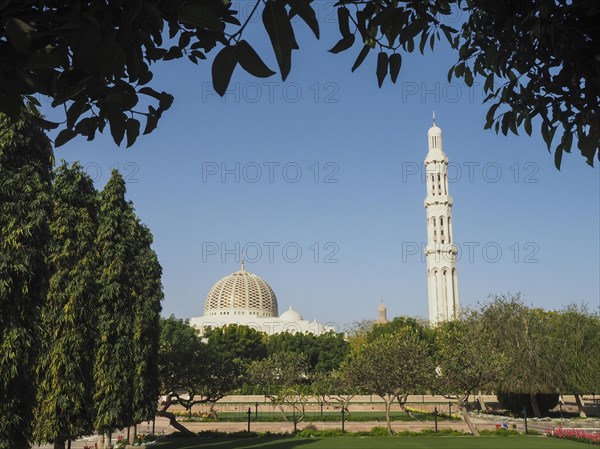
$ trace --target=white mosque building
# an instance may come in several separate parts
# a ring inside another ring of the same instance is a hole
[[[222,278],[211,288],[205,300],[203,316],[190,319],[190,324],[194,326],[203,334],[207,328],[223,327],[232,324],[245,325],[270,335],[287,332],[292,334],[299,333],[310,333],[317,335],[334,330],[334,327],[322,325],[315,320],[313,321],[304,320],[300,313],[290,307],[287,311],[279,315],[277,298],[273,290],[268,283],[258,276],[245,270],[243,258],[241,269]]]
[[[459,311],[456,262],[457,248],[453,241],[452,207],[453,201],[448,189],[448,159],[443,150],[441,129],[435,125],[435,114],[432,127],[428,130],[428,151],[425,161],[427,195],[424,202],[427,218],[427,244],[425,248],[427,271],[429,318],[430,324],[434,326],[441,322],[457,319]],[[291,308],[279,315],[277,297],[269,284],[258,276],[245,270],[243,257],[241,269],[222,278],[211,288],[205,300],[203,316],[190,319],[190,323],[202,333],[209,327],[222,327],[232,324],[245,325],[271,335],[284,332],[295,333],[310,333],[318,335],[335,329],[314,321],[304,320],[300,314]],[[387,323],[386,308],[382,302],[378,308],[378,324]]]

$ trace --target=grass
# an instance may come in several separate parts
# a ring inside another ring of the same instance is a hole
[[[152,447],[159,449],[304,449],[441,449],[573,449],[586,447],[579,443],[544,437],[509,437],[505,438],[493,437],[429,437],[425,436],[413,437],[353,437],[349,436],[320,438],[306,438],[280,435],[275,436],[248,438],[209,438],[193,437],[189,438],[179,437],[164,441]]]

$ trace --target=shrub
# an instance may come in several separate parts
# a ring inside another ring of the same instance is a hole
[[[296,433],[296,436],[305,438],[310,437],[328,437],[343,436],[348,434],[342,432],[341,429],[320,430],[312,429],[304,429]]]
[[[531,398],[529,393],[498,392],[497,397],[500,404],[503,408],[511,411],[516,414],[520,414],[525,406],[528,416],[533,416],[533,410],[531,404]],[[542,415],[547,414],[550,409],[552,409],[558,405],[559,398],[559,394],[536,394],[540,412]]]
[[[202,438],[256,438],[262,435],[257,432],[238,431],[236,432],[225,432],[213,430],[206,430],[197,432],[197,435]]]
[[[370,436],[384,436],[388,435],[388,431],[386,427],[378,426],[374,427],[368,432],[369,437]]]

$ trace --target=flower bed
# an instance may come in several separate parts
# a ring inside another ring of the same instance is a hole
[[[600,433],[595,432],[593,433],[575,429],[563,429],[561,426],[552,430],[550,429],[546,431],[546,436],[569,440],[596,445],[600,446]]]

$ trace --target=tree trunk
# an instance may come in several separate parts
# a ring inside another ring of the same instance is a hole
[[[290,420],[288,419],[283,406],[281,405],[276,406],[279,408],[280,412],[281,413],[283,418],[286,422]]]
[[[486,412],[487,410],[487,406],[483,396],[484,396],[480,390],[478,397],[482,410],[482,411]]]
[[[104,446],[104,441],[105,437],[103,432],[99,432],[98,435],[97,447],[99,448],[103,448]]]
[[[459,402],[459,406],[461,413],[461,415],[463,419],[467,425],[469,429],[474,436],[479,436],[479,433],[476,427],[472,421],[471,422],[470,416],[467,409],[466,404],[463,400]]]
[[[131,427],[133,427],[133,432],[129,432],[128,430],[128,444],[133,446],[137,435],[137,424],[135,424]]]
[[[72,440],[70,439],[68,440],[67,449],[71,449],[71,442]]]
[[[392,436],[393,432],[391,425],[391,421],[390,412],[392,399],[386,399],[385,401],[385,405],[386,409],[385,412],[388,434]]]
[[[414,416],[405,406],[407,398],[407,395],[402,395],[404,396],[398,396],[397,399],[400,409],[406,413],[409,417],[414,418]]]
[[[350,397],[343,401],[343,407],[345,408],[345,412],[348,416],[350,415],[349,406],[350,402],[352,398],[353,397]]]
[[[541,417],[541,415],[537,398],[537,396],[535,393],[531,393],[530,396],[530,400],[532,407],[534,417],[539,418]]]
[[[104,443],[104,447],[105,449],[109,449],[112,445],[112,432],[108,432],[107,434],[107,438],[105,438]]]
[[[218,415],[216,410],[215,407],[216,404],[213,402],[210,403],[209,416],[212,418],[216,420],[218,419]]]
[[[55,448],[53,449],[65,449],[65,439],[57,439],[54,443],[53,447]]]
[[[176,416],[172,413],[164,409],[158,411],[156,415],[169,419],[169,424],[173,427],[178,430],[182,433],[191,436],[196,435],[176,420]]]
[[[585,405],[582,396],[578,394],[574,394],[579,413],[579,417],[586,418],[587,416],[584,409]]]

